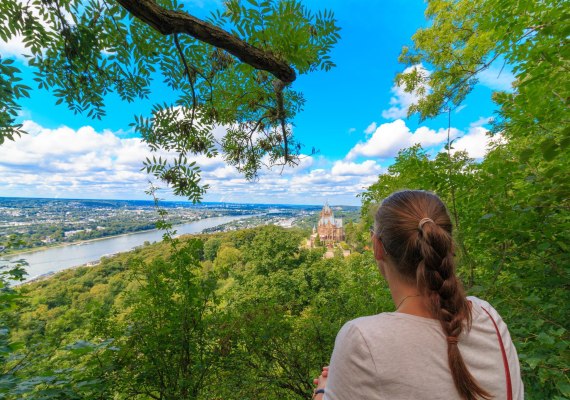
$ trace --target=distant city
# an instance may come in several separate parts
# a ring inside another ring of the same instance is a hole
[[[159,216],[154,201],[134,200],[100,200],[13,198],[0,197],[0,252],[11,253],[100,238],[154,229]],[[317,222],[321,206],[261,204],[209,203],[194,204],[182,201],[161,201],[158,206],[167,211],[167,220],[174,225],[178,225],[213,217],[230,216],[247,216],[241,219],[208,229],[207,232],[225,231],[248,228],[265,224],[273,224],[285,227],[297,227],[309,229]],[[349,221],[358,219],[359,207],[349,206],[333,207],[338,215],[345,216]]]

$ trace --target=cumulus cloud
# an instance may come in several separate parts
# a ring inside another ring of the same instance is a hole
[[[378,175],[382,170],[381,166],[372,160],[367,160],[362,163],[347,162],[339,160],[335,162],[331,170],[332,175],[339,176],[361,176]]]
[[[481,84],[488,87],[493,90],[504,91],[512,91],[513,88],[512,85],[515,80],[513,73],[511,72],[509,68],[503,68],[493,64],[488,68],[482,71],[476,76]]]
[[[322,204],[326,199],[336,204],[360,204],[355,196],[376,181],[381,168],[373,161],[369,161],[359,164],[351,163],[333,163],[332,167],[308,169],[291,175],[282,174],[274,170],[267,170],[262,173],[255,182],[248,182],[240,176],[232,177],[225,179],[217,179],[211,175],[206,181],[211,187],[207,198],[216,201],[239,202],[274,203],[317,204]]]
[[[386,119],[392,120],[400,118],[405,118],[407,115],[409,107],[420,99],[420,95],[417,90],[410,93],[405,91],[403,87],[397,84],[394,84],[391,89],[392,96],[390,100],[390,108],[382,111],[382,117]],[[402,73],[409,73],[415,70],[420,74],[425,77],[429,76],[429,71],[424,68],[422,64],[418,64],[407,68]],[[429,89],[425,85],[422,89],[427,90]]]
[[[26,120],[23,127],[30,133],[13,142],[9,141],[0,146],[0,196],[90,198],[145,198],[144,190],[148,187],[148,176],[141,169],[143,159],[154,154],[169,157],[168,153],[152,154],[140,138],[126,138],[117,133],[106,130],[100,132],[87,125],[76,130],[65,126],[54,129],[46,128],[32,121]],[[255,182],[249,182],[233,167],[227,164],[221,156],[210,158],[199,156],[193,158],[202,169],[202,181],[211,187],[205,200],[215,201],[320,204],[327,199],[336,204],[358,204],[357,194],[375,181],[383,168],[374,161],[368,159],[362,162],[338,161],[334,162],[322,157],[302,155],[298,167],[263,169]],[[171,198],[168,193],[163,193],[162,197]]]
[[[108,130],[97,132],[90,126],[85,126],[75,130],[65,126],[54,129],[47,129],[31,121],[24,121],[23,128],[30,133],[13,142],[9,141],[0,146],[0,166],[3,172],[0,176],[0,182],[6,191],[14,195],[22,195],[49,196],[57,193],[59,197],[124,197],[130,198],[138,193],[142,197],[147,184],[148,176],[140,170],[145,157],[159,156],[170,157],[168,153],[151,153],[147,145],[138,138],[123,138]],[[210,173],[221,175],[220,169],[227,166],[220,157],[210,159],[204,156],[193,158],[206,174]]]
[[[459,151],[463,150],[469,153],[470,157],[477,158],[483,158],[487,151],[490,141],[490,137],[487,136],[487,130],[482,127],[476,127],[470,129],[468,133],[456,140],[453,144],[453,152]]]
[[[432,149],[436,151],[442,151],[443,145],[447,142],[448,128],[442,128],[437,131],[423,126],[412,132],[402,119],[380,125],[369,139],[356,144],[347,154],[346,160],[353,160],[360,157],[385,159],[396,156],[399,151],[419,143],[425,149]],[[449,132],[449,137],[453,140],[452,151],[465,151],[473,158],[480,159],[484,157],[492,142],[500,142],[505,139],[499,134],[492,136],[488,135],[489,130],[485,126],[491,123],[491,118],[483,117],[470,124],[466,132],[452,127]],[[359,165],[361,170],[369,160]]]
[[[489,150],[492,143],[495,142],[502,142],[504,139],[501,134],[490,135],[488,130],[483,126],[490,123],[491,118],[481,118],[471,124],[466,134],[459,137],[453,143],[452,148],[452,152],[462,151],[466,151],[470,157],[477,159],[482,159]]]
[[[388,158],[396,156],[399,151],[415,144],[419,144],[426,148],[432,147],[446,142],[448,133],[446,129],[440,129],[437,131],[423,126],[419,128],[413,133],[402,119],[398,120],[378,126],[375,131],[369,139],[363,142],[357,143],[349,152],[346,157],[349,161],[358,157],[379,158]],[[453,138],[457,136],[459,132],[456,128],[451,128],[450,137]]]

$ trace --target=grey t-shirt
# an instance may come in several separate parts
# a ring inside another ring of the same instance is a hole
[[[392,400],[443,399],[448,400],[461,399],[454,385],[448,363],[446,339],[438,320],[401,313],[389,312],[356,319],[345,324],[337,336],[330,364],[324,400],[387,399]],[[517,354],[506,325],[493,307],[486,302],[475,297],[469,297],[472,303],[472,329],[459,337],[459,348],[469,371],[483,388],[492,394],[494,399],[506,399],[506,378],[502,354],[493,323],[489,317],[481,308],[482,306],[491,314],[497,325],[502,338],[508,360],[514,399],[524,399],[524,393]]]

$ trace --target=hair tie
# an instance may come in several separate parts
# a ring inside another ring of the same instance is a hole
[[[420,230],[422,230],[424,224],[428,222],[435,222],[430,218],[424,218],[419,221],[418,228]]]
[[[459,340],[458,337],[450,336],[448,336],[447,339],[448,344],[451,345],[457,345]]]

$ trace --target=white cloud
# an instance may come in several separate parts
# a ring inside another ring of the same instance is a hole
[[[6,42],[0,39],[0,52],[3,57],[7,58],[14,57],[19,59],[25,62],[26,59],[24,55],[28,55],[31,53],[26,48],[22,36],[17,36],[11,38]]]
[[[492,122],[493,118],[489,117],[480,117],[479,119],[471,123],[470,124],[470,128],[477,127],[490,124]]]
[[[13,142],[9,141],[0,146],[0,196],[90,198],[146,198],[144,192],[148,185],[148,175],[140,170],[144,158],[153,155],[140,138],[126,138],[108,130],[99,132],[88,126],[75,129],[64,126],[54,129],[45,128],[35,122],[26,120],[23,127],[30,133]],[[193,158],[202,169],[202,181],[211,186],[205,200],[218,201],[282,203],[321,204],[327,199],[336,204],[360,204],[355,196],[375,181],[382,168],[375,161],[367,160],[361,162],[331,161],[321,156],[302,155],[298,167],[263,169],[255,182],[249,182],[220,156],[209,158],[201,156]],[[167,193],[162,193],[160,197],[173,198]],[[165,157],[167,153],[155,154]]]
[[[388,158],[396,156],[399,151],[418,143],[427,148],[445,143],[447,139],[447,129],[441,129],[436,131],[426,127],[420,127],[413,133],[402,119],[398,120],[378,126],[374,133],[367,141],[358,143],[350,150],[346,157],[349,161],[359,157],[363,157]],[[456,137],[459,132],[457,129],[451,127],[450,136],[452,138]]]
[[[456,140],[453,144],[453,152],[464,150],[469,153],[470,157],[477,158],[483,158],[486,153],[491,139],[487,135],[487,130],[481,127],[470,128],[469,133]]]
[[[212,186],[207,197],[211,200],[233,202],[239,202],[250,201],[260,203],[322,204],[327,199],[336,204],[360,204],[355,196],[376,181],[380,168],[374,161],[368,160],[361,164],[335,162],[332,167],[308,169],[291,175],[281,174],[275,170],[264,171],[255,182],[248,182],[239,175],[221,179],[211,176],[205,181]],[[365,173],[370,170],[370,174]]]
[[[293,174],[297,174],[304,171],[307,171],[312,168],[315,163],[315,160],[313,156],[301,154],[299,158],[298,164],[294,167],[286,167],[283,169],[282,174],[289,175]]]
[[[353,160],[359,157],[384,159],[396,156],[399,151],[419,143],[425,149],[432,149],[436,152],[441,151],[447,140],[448,133],[447,128],[442,128],[437,131],[423,126],[418,128],[413,133],[407,126],[404,120],[398,120],[380,125],[369,139],[363,142],[357,143],[346,156],[346,160]],[[488,130],[484,126],[491,123],[491,118],[482,117],[471,123],[466,133],[452,127],[450,128],[449,135],[453,141],[452,148],[453,152],[462,150],[467,151],[470,157],[478,159],[483,158],[489,149],[490,143],[504,140],[500,134],[492,136],[487,135]],[[361,170],[369,160],[362,164],[346,163],[340,165],[338,161],[333,168],[334,173],[337,164],[344,167],[344,164],[359,165]],[[354,171],[358,170],[353,166]]]
[[[377,127],[377,123],[376,122],[372,122],[365,130],[364,132],[368,135],[373,134]]]
[[[339,176],[357,176],[378,175],[382,170],[381,166],[372,160],[367,160],[362,163],[347,162],[339,160],[335,162],[331,170],[332,175]]]
[[[481,118],[470,124],[468,132],[453,142],[452,147],[452,152],[463,151],[467,151],[470,157],[477,159],[482,159],[489,150],[492,143],[495,142],[502,142],[504,139],[501,134],[496,134],[492,136],[489,134],[489,130],[482,126],[489,124],[492,118]]]
[[[31,121],[23,121],[24,129],[30,132],[13,142],[8,140],[0,148],[0,166],[3,172],[0,176],[0,186],[4,186],[7,192],[17,196],[21,190],[22,195],[48,195],[55,192],[61,197],[105,197],[122,198],[143,197],[149,176],[140,171],[144,157],[160,156],[169,157],[168,152],[151,153],[147,145],[138,138],[122,138],[108,130],[97,132],[90,126],[85,126],[75,130],[65,126],[54,129],[47,129]],[[190,161],[196,161],[206,176],[210,173],[222,176],[221,169],[227,166],[221,157],[209,158],[199,155]]]
[[[407,115],[409,107],[420,99],[420,94],[417,90],[410,93],[405,91],[403,87],[399,86],[398,84],[394,84],[391,89],[393,95],[390,100],[390,108],[382,111],[382,117],[386,119],[392,120],[400,118],[405,118]],[[407,68],[402,73],[409,73],[416,70],[423,76],[425,77],[429,76],[430,72],[424,68],[422,64],[418,64]],[[426,91],[430,89],[426,85],[421,88]]]
[[[501,91],[513,91],[512,84],[515,79],[513,74],[508,67],[500,67],[494,63],[488,68],[480,72],[477,76],[479,83],[490,88],[491,89]]]
[[[219,179],[238,179],[242,177],[237,170],[233,167],[228,165],[224,165],[204,174],[206,178],[212,181]]]

